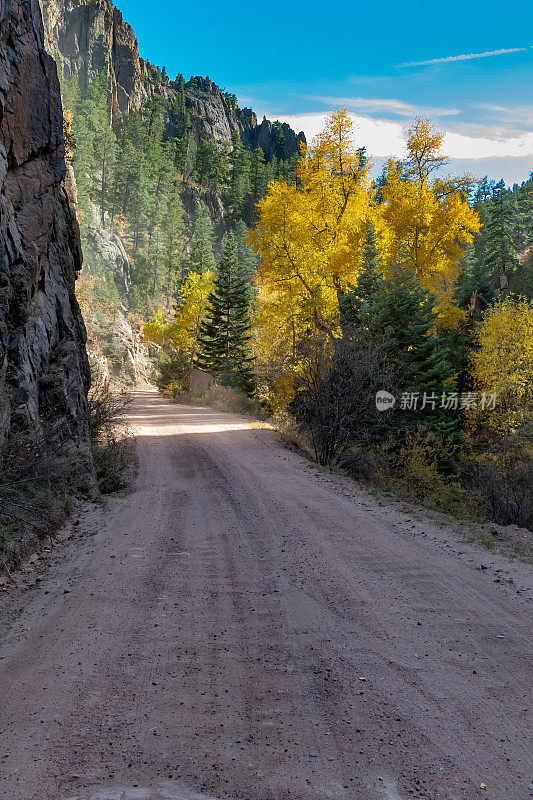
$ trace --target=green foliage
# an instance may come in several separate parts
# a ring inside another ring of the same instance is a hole
[[[514,207],[512,195],[506,188],[503,179],[494,188],[493,194],[488,208],[489,212],[486,228],[486,261],[494,279],[498,280],[503,275],[509,277],[513,274],[517,266],[514,230]]]
[[[189,256],[187,262],[187,268],[189,272],[194,272],[199,274],[215,270],[215,259],[213,249],[213,227],[210,215],[206,206],[202,203],[197,210],[195,215]]]
[[[78,105],[73,116],[73,131],[76,144],[73,161],[78,187],[78,204],[83,213],[82,221],[88,224],[90,221],[91,209],[90,205],[93,198],[97,201],[100,207],[100,222],[104,224],[110,190],[110,176],[114,166],[116,151],[116,136],[111,124],[108,91],[108,76],[106,71],[102,71],[91,83],[84,99]],[[70,100],[76,99],[75,86]]]
[[[186,380],[189,372],[190,366],[189,360],[186,353],[180,352],[167,353],[161,349],[157,355],[153,362],[153,379],[155,384],[161,393],[167,396],[175,398],[180,393],[186,389]]]
[[[465,309],[476,292],[490,305],[502,290],[500,278],[506,276],[511,291],[531,298],[533,294],[533,266],[531,256],[527,257],[528,250],[533,244],[533,177],[509,190],[502,181],[496,183],[486,178],[479,183],[472,203],[480,218],[482,226],[473,243],[466,249],[455,294],[458,303]]]
[[[351,287],[350,291],[343,294],[339,300],[339,312],[343,329],[357,328],[361,325],[362,313],[367,311],[379,283],[379,256],[373,227],[370,226],[367,233],[363,250],[363,260],[356,287]]]
[[[249,151],[244,148],[238,131],[232,132],[232,147],[229,157],[229,185],[227,193],[227,198],[233,213],[235,217],[242,216],[245,209],[246,200],[250,192],[250,179],[251,157]]]
[[[445,439],[456,439],[458,434],[458,421],[440,406],[442,392],[454,390],[454,378],[449,359],[449,354],[444,342],[435,331],[435,320],[433,300],[421,287],[417,279],[408,272],[399,272],[396,277],[386,280],[381,280],[372,296],[365,321],[370,331],[379,339],[399,379],[398,391],[402,393],[416,393],[418,397],[417,409],[402,411],[402,422],[406,428],[413,428],[421,423]],[[429,404],[423,409],[424,393],[436,397],[435,407]]]
[[[243,391],[250,396],[253,392],[253,359],[250,353],[250,331],[251,325],[249,317],[250,287],[239,267],[237,248],[234,236],[230,232],[225,243],[214,288],[209,298],[206,314],[200,327],[199,348],[196,359],[197,366],[212,374],[220,383]]]
[[[233,229],[233,233],[237,250],[237,256],[240,272],[243,278],[247,280],[251,280],[256,272],[258,265],[258,257],[248,244],[248,229],[243,220],[238,220]]]

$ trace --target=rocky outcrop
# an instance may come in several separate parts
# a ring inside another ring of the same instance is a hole
[[[40,11],[37,0],[4,0],[0,5],[0,441],[5,441],[10,433],[22,429],[37,431],[45,419],[56,437],[72,443],[89,473],[87,393],[90,378],[85,348],[85,329],[74,292],[74,282],[82,260],[78,227],[65,186],[66,170],[64,156],[62,114],[59,87],[54,61],[45,51]]]
[[[306,141],[303,133],[296,134],[288,124],[273,123],[265,118],[258,124],[256,114],[249,108],[242,109],[236,106],[233,96],[221,91],[219,87],[208,78],[197,76],[192,78],[185,86],[186,107],[191,119],[192,124],[199,139],[213,139],[218,146],[231,142],[232,131],[239,131],[245,147],[252,150],[258,147],[262,148],[268,162],[273,156],[282,159],[287,159],[300,152],[300,143]],[[170,84],[170,92],[174,91],[175,84]]]
[[[58,62],[64,79],[76,75],[82,93],[101,70],[109,69],[112,110],[124,112],[138,110],[146,98],[158,94],[174,101],[178,92],[178,84],[162,74],[158,68],[140,58],[137,40],[133,30],[110,0],[41,0],[46,36],[46,46]],[[288,158],[299,152],[300,142],[305,141],[304,133],[296,134],[287,124],[274,127],[266,118],[259,125],[252,109],[240,109],[235,103],[234,97],[223,92],[210,79],[196,76],[185,85],[185,102],[197,139],[214,139],[217,144],[230,143],[232,131],[240,131],[245,146],[249,148],[262,147],[268,160],[274,156]]]
[[[222,234],[225,230],[224,224],[225,218],[225,211],[223,203],[218,194],[211,190],[205,188],[190,182],[182,186],[180,194],[184,210],[189,218],[192,219],[202,203],[207,207],[217,234]]]
[[[109,232],[102,228],[94,226],[88,226],[87,235],[87,245],[85,249],[85,255],[86,265],[89,271],[94,274],[100,274],[100,265],[106,273],[112,275],[122,300],[126,301],[131,290],[130,264],[122,241],[118,235]]]
[[[157,69],[139,57],[138,44],[133,29],[124,21],[120,12],[109,0],[41,0],[42,13],[46,36],[46,47],[58,62],[64,80],[76,75],[82,94],[97,74],[108,66],[111,86],[112,106],[115,111],[129,111],[138,109],[146,98],[156,91],[163,95],[168,89],[169,81],[161,79]]]

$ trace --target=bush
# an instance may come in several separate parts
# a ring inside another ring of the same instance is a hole
[[[96,474],[100,490],[104,493],[110,493],[124,488],[127,484],[127,470],[134,458],[130,440],[123,426],[124,417],[131,404],[131,397],[127,394],[113,394],[106,385],[98,384],[89,392],[89,425],[92,451]]]
[[[163,395],[176,400],[180,393],[186,390],[186,383],[190,368],[189,359],[183,354],[176,354],[170,355],[161,350],[153,361],[153,379],[156,386]]]
[[[520,447],[518,442],[513,441],[513,437],[504,437],[494,441],[485,449],[476,453],[468,459],[468,474],[470,486],[483,500],[487,511],[497,523],[504,525],[513,524],[533,530],[533,459],[527,449]]]
[[[77,477],[77,471],[73,467],[72,453],[68,452],[66,447],[55,442],[53,431],[46,427],[38,434],[25,432],[12,436],[0,459],[1,472],[0,483],[0,552],[5,565],[17,564],[22,557],[30,551],[37,541],[52,534],[60,525],[72,507],[73,474]]]
[[[359,332],[333,343],[320,341],[311,345],[296,374],[296,394],[290,409],[299,425],[301,430],[310,440],[316,461],[321,465],[330,467],[338,465],[341,461],[357,459],[360,450],[365,450],[385,438],[395,425],[391,413],[378,411],[375,401],[376,392],[381,389],[393,390],[395,377],[380,348],[363,333]]]
[[[394,463],[394,469],[391,475],[392,482],[397,492],[407,496],[415,501],[461,517],[469,516],[475,513],[478,508],[478,502],[462,487],[458,475],[444,474],[441,468],[443,462],[454,462],[454,449],[451,444],[447,452],[445,441],[428,430],[420,426],[416,431],[407,434],[404,445],[400,449]]]

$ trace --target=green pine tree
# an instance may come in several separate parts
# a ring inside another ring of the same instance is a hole
[[[208,270],[215,271],[215,259],[213,251],[213,227],[208,209],[202,202],[194,216],[193,233],[191,240],[191,247],[187,265],[188,271],[193,272],[202,273]]]
[[[250,353],[250,330],[251,324],[249,316],[250,292],[248,283],[243,277],[239,268],[237,248],[234,236],[230,233],[225,242],[214,289],[209,298],[206,314],[200,328],[196,365],[209,372],[224,385],[233,387],[251,396],[254,390],[253,359]]]
[[[339,304],[341,326],[345,331],[361,326],[361,313],[370,303],[379,281],[379,254],[376,243],[374,228],[369,226],[364,243],[362,267],[355,287],[351,286],[349,291],[345,292],[340,299]]]
[[[233,230],[237,251],[239,269],[241,276],[249,282],[257,270],[258,264],[258,256],[250,247],[247,240],[248,236],[248,229],[243,220],[238,220]]]
[[[228,194],[228,201],[232,209],[234,216],[239,217],[241,216],[245,208],[247,198],[250,191],[250,173],[251,157],[249,152],[244,148],[239,131],[233,131],[232,136],[232,148],[229,155],[230,179]]]
[[[514,230],[515,222],[512,196],[506,188],[503,179],[495,186],[493,195],[490,201],[488,209],[489,214],[486,226],[486,235],[487,239],[486,252],[487,263],[490,268],[495,281],[499,281],[500,276],[506,275],[509,279],[515,271],[517,265],[516,250],[514,239]]]
[[[382,344],[397,374],[401,393],[415,393],[417,397],[417,409],[398,410],[402,424],[409,430],[421,424],[444,438],[456,440],[458,436],[458,420],[454,413],[441,408],[441,395],[455,390],[452,370],[450,366],[448,350],[434,330],[435,319],[433,311],[433,300],[425,294],[416,278],[412,274],[400,272],[394,279],[381,280],[373,295],[364,321],[370,330]],[[435,398],[435,409],[427,401],[429,397]],[[425,393],[427,406],[422,409]]]

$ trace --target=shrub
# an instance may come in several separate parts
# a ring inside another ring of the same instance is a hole
[[[357,475],[373,485],[388,490],[401,497],[437,510],[463,518],[479,516],[480,504],[477,496],[463,488],[459,474],[442,471],[442,461],[450,462],[457,457],[455,444],[444,442],[442,438],[423,426],[418,426],[416,430],[407,432],[400,437],[393,435],[386,441],[366,451],[357,463]]]
[[[110,493],[124,488],[127,484],[127,470],[133,460],[131,442],[123,425],[124,417],[131,403],[131,398],[127,393],[113,394],[107,385],[97,384],[89,394],[89,425],[92,451],[96,474],[100,490],[104,493]]]
[[[30,551],[36,542],[46,536],[51,536],[63,521],[72,504],[73,473],[77,477],[77,471],[73,470],[72,453],[68,453],[66,447],[56,443],[52,430],[45,426],[40,433],[21,432],[11,437],[0,458],[1,471],[0,484],[0,552],[5,565],[15,564]]]
[[[378,345],[373,342],[364,333],[358,332],[349,337],[332,343],[321,341],[310,345],[308,352],[296,372],[296,394],[291,406],[291,410],[300,426],[301,431],[310,439],[316,461],[323,466],[333,467],[344,460],[357,458],[358,451],[370,447],[387,436],[395,424],[391,413],[377,411],[375,400],[376,392],[381,389],[391,389],[395,382],[394,374]]]
[[[185,354],[177,354],[169,355],[161,349],[153,361],[153,379],[156,386],[163,395],[176,399],[178,395],[186,389],[186,383],[190,368],[189,360]]]
[[[469,483],[472,488],[483,500],[487,511],[497,523],[504,525],[513,524],[533,530],[533,459],[529,450],[512,436],[504,436],[493,440],[481,450],[478,446],[467,462]]]

